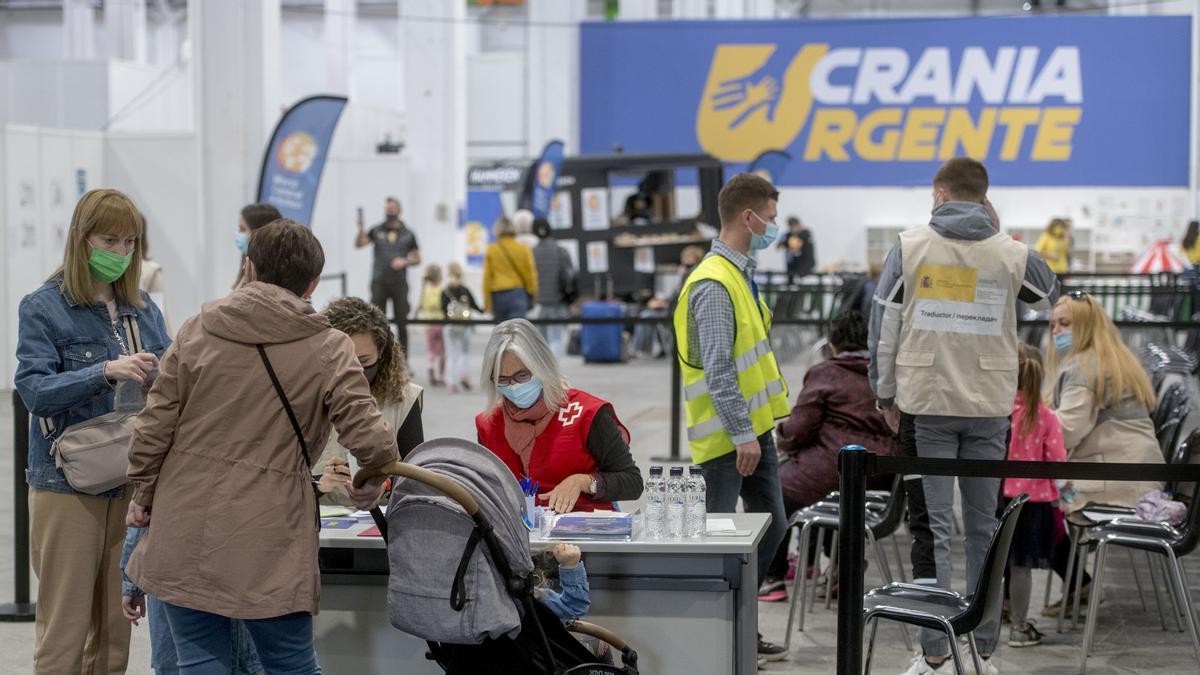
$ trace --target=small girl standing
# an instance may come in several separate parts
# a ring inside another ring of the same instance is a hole
[[[1009,478],[1004,481],[1003,495],[1008,501],[1024,493],[1030,497],[1020,514],[1011,547],[1009,584],[1012,620],[1008,644],[1012,647],[1027,647],[1039,644],[1043,636],[1028,619],[1028,614],[1032,584],[1032,570],[1050,568],[1054,557],[1058,514],[1055,507],[1059,494],[1053,480]],[[1040,352],[1034,348],[1022,344],[1019,357],[1018,391],[1015,399],[1011,421],[1011,440],[1008,455],[1010,461],[1066,461],[1066,453],[1060,424],[1055,413],[1042,403],[1041,394],[1043,375]]]
[[[471,388],[469,373],[469,352],[472,329],[471,325],[458,325],[450,324],[446,326],[447,381],[448,393],[457,393],[459,387],[468,392]],[[441,307],[445,316],[452,320],[466,320],[483,313],[470,289],[464,285],[464,276],[462,268],[458,263],[452,262],[447,265],[448,282],[441,295]]]
[[[442,320],[446,317],[442,307],[442,274],[440,266],[432,264],[425,269],[417,314],[417,318],[429,320]],[[426,327],[427,353],[430,386],[439,386],[443,384],[446,361],[445,341],[442,325],[430,325]]]

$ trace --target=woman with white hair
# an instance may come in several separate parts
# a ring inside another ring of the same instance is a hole
[[[541,333],[529,322],[521,318],[500,323],[492,334],[484,354],[481,383],[488,396],[488,409],[476,417],[478,441],[502,459],[517,478],[527,477],[538,482],[538,498],[559,513],[613,508],[613,502],[640,498],[643,488],[642,476],[632,457],[629,446],[629,433],[616,417],[611,403],[569,386]]]

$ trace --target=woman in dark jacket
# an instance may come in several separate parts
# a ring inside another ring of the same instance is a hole
[[[874,407],[875,399],[868,380],[867,326],[863,315],[855,310],[841,313],[831,321],[829,343],[833,357],[812,367],[805,375],[804,384],[789,417],[777,425],[776,437],[779,450],[785,456],[779,468],[786,512],[789,518],[798,510],[819,501],[838,487],[837,455],[843,446],[858,443],[881,455],[898,455],[900,442]],[[783,581],[787,568],[787,543],[785,539],[760,589],[760,599],[786,600]]]

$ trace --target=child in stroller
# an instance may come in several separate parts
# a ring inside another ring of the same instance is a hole
[[[361,471],[353,478],[356,486],[380,475],[397,475],[387,511],[387,538],[389,564],[388,611],[392,625],[428,642],[428,657],[450,674],[471,674],[572,675],[585,673],[637,675],[637,653],[608,630],[571,618],[565,625],[548,605],[535,600],[535,575],[528,533],[521,516],[525,496],[505,464],[484,447],[461,439],[433,439],[414,448],[404,461]],[[609,644],[622,655],[622,667],[603,664],[570,633],[588,634]]]
[[[558,618],[564,621],[581,618],[586,615],[590,605],[589,596],[589,587],[580,549],[573,544],[561,543],[554,547],[552,553],[558,565],[558,576],[562,591],[555,591],[545,583],[538,584],[534,591],[535,598],[549,607]]]

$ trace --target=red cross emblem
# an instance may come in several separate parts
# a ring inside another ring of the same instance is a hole
[[[558,420],[565,426],[571,426],[581,416],[583,409],[580,403],[576,402],[572,402],[561,409],[558,415]]]

